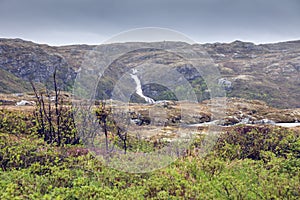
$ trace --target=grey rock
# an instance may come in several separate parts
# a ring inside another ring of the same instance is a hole
[[[266,124],[275,125],[276,123],[272,120],[266,119],[262,119],[260,120],[255,121],[252,123],[257,124]]]
[[[16,103],[16,106],[21,106],[32,105],[36,104],[32,101],[22,100],[21,101]]]
[[[226,79],[226,78],[222,78],[218,80],[218,85],[222,86],[225,90],[231,90],[232,88],[232,82]]]

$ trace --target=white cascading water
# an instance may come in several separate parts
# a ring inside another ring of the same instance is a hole
[[[155,103],[155,100],[151,98],[144,95],[142,90],[141,83],[141,82],[137,75],[136,76],[137,71],[136,69],[132,69],[133,73],[129,75],[134,79],[134,80],[136,84],[136,92],[140,97],[144,98],[147,103]]]

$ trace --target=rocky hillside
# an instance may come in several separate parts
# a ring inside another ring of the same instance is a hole
[[[28,84],[22,84],[17,92],[26,91],[30,89],[28,82],[31,81],[45,84],[50,83],[53,75],[54,69],[57,68],[58,70],[58,79],[61,81],[62,89],[66,90],[72,86],[72,83],[76,75],[74,70],[75,68],[58,52],[57,48],[25,41],[18,39],[12,40],[4,39],[0,39],[0,64],[1,74],[6,73],[13,77],[12,81],[13,79],[19,79]],[[1,91],[0,92],[16,92],[16,87],[13,83],[9,84],[4,83],[1,80],[1,88],[7,88]]]
[[[294,41],[281,43],[257,45],[240,41],[236,41],[231,43],[197,44],[188,46],[194,51],[199,52],[204,49],[217,65],[221,73],[222,78],[218,84],[224,84],[228,97],[237,97],[241,98],[262,100],[275,107],[288,108],[300,107],[300,41]],[[81,45],[54,47],[34,43],[17,39],[0,39],[0,93],[22,92],[30,90],[29,80],[47,85],[52,88],[51,80],[54,69],[58,68],[58,75],[60,86],[63,90],[70,90],[76,75],[87,55],[95,50],[95,46]],[[100,97],[110,97],[114,85],[121,76],[133,67],[146,63],[154,63],[170,67],[175,67],[195,89],[199,101],[207,99],[209,95],[204,81],[194,68],[187,63],[180,57],[155,48],[145,49],[141,48],[140,50],[130,52],[114,61],[107,69],[99,85],[99,90],[105,91],[97,95]],[[149,84],[142,84],[144,93],[148,96],[156,100],[165,99],[174,99],[175,97],[169,90],[161,85]],[[102,45],[96,49],[103,53],[115,49],[125,49],[129,46],[143,47],[143,43],[121,43],[115,44]],[[177,46],[188,45],[180,42],[165,42],[161,45]],[[133,101],[140,101],[137,96],[133,96]]]
[[[208,44],[204,45],[208,52],[217,62],[223,76],[232,82],[232,90],[228,92],[228,96],[263,100],[276,107],[300,107],[300,100],[300,41],[296,41],[273,44],[255,45],[251,43],[247,43],[236,41],[229,44]]]

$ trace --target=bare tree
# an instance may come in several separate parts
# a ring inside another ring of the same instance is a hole
[[[36,118],[38,130],[39,135],[45,139],[43,140],[51,144],[55,142],[58,147],[64,144],[79,144],[79,138],[76,133],[75,128],[75,124],[73,115],[74,109],[72,106],[63,106],[64,102],[62,96],[61,98],[60,90],[57,83],[57,68],[55,67],[53,75],[53,86],[54,90],[52,93],[48,88],[38,91],[33,82],[34,81],[30,81],[33,90],[35,94],[36,100]],[[53,98],[50,94],[54,93]]]
[[[122,146],[124,150],[124,153],[126,153],[127,149],[127,131],[121,128],[113,118],[112,111],[111,107],[109,108],[106,107],[106,102],[102,100],[96,110],[96,115],[98,119],[100,126],[104,132],[105,138],[106,153],[110,152],[109,147],[109,134],[111,134],[111,138],[114,138],[115,136],[122,141],[123,145]]]

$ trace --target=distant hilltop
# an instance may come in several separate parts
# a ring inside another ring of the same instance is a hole
[[[217,65],[223,78],[219,82],[224,85],[228,97],[237,97],[241,98],[262,100],[275,107],[289,108],[300,107],[300,41],[290,41],[271,44],[263,44],[257,45],[249,42],[235,41],[231,43],[195,44],[189,46],[194,51],[199,51],[203,48]],[[95,45],[87,45],[51,46],[43,44],[37,44],[32,42],[19,39],[8,39],[0,38],[0,93],[13,93],[30,91],[31,89],[28,80],[32,80],[37,83],[42,85],[48,84],[51,80],[54,67],[58,68],[58,77],[61,88],[66,91],[71,90],[73,84],[77,73],[86,55],[96,47]],[[99,89],[106,89],[102,96],[109,99],[113,85],[126,69],[144,62],[145,60],[176,68],[192,85],[199,100],[205,100],[208,96],[205,86],[199,75],[194,73],[193,69],[177,57],[157,49],[150,51],[145,51],[141,49],[120,58],[117,62],[113,62],[106,72]],[[155,100],[173,98],[164,87],[155,85],[142,85],[142,88],[145,95]],[[122,49],[128,45],[133,45],[142,47],[144,43],[138,42],[131,42],[129,43],[107,44],[103,45],[103,49],[116,48]],[[167,45],[174,46],[182,44],[182,42],[165,42]],[[135,101],[139,101],[137,96]]]

